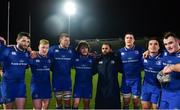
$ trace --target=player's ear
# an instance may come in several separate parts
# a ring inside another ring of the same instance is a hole
[[[16,42],[19,43],[19,39],[16,39]]]

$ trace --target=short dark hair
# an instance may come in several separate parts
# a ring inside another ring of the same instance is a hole
[[[125,35],[130,34],[131,35],[135,35],[131,32],[126,32]]]
[[[167,38],[172,37],[176,39],[180,39],[176,36],[176,34],[172,32],[165,32],[164,35],[163,39],[169,39]]]
[[[106,42],[105,41],[102,45],[107,45],[111,48],[109,49],[112,49],[112,45],[110,43]],[[103,46],[101,46],[101,47],[102,47]]]
[[[127,32],[124,34],[124,38],[125,40],[125,36],[128,35],[128,34],[133,36],[135,40],[135,35],[131,32]]]
[[[80,48],[83,47],[88,48],[88,51],[90,51],[90,46],[87,41],[82,40],[81,42],[80,40],[76,48],[76,51],[80,53]]]
[[[163,50],[163,45],[161,44],[163,44],[161,40],[157,37],[156,36],[152,36],[152,38],[151,36],[146,44],[146,48],[148,49],[149,43],[151,40],[156,40],[159,44],[159,49],[160,47],[159,52],[160,54]]]
[[[20,32],[19,34],[18,32],[17,39],[17,40],[21,39],[24,35],[25,36],[30,39],[30,34],[26,32]]]
[[[69,38],[70,37],[69,34],[65,33],[61,33],[59,36],[59,40],[60,39],[63,37],[68,37]]]

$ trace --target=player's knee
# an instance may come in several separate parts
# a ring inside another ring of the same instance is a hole
[[[140,101],[138,96],[133,96],[133,99],[134,109],[139,109],[139,103]]]
[[[48,109],[49,103],[49,101],[44,101],[42,105],[42,109]]]
[[[130,101],[131,94],[130,93],[128,94],[123,94],[123,101],[124,105],[129,105]]]
[[[157,107],[158,109],[157,104],[152,104],[152,109],[157,109]]]
[[[133,101],[134,105],[135,105],[139,104],[139,100],[140,102],[139,97],[140,96],[133,96]]]
[[[42,109],[41,105],[36,105],[32,108],[36,110],[41,110]]]
[[[74,105],[72,106],[77,107],[79,106],[79,101],[74,101]]]
[[[147,104],[142,104],[142,109],[150,109],[149,105]]]

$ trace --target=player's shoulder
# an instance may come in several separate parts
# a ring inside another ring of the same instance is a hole
[[[8,45],[3,49],[6,51],[16,51],[16,49],[15,45]]]
[[[70,50],[74,53],[76,53],[75,47],[74,49],[71,45],[69,48],[68,46],[68,50]]]
[[[135,46],[135,50],[144,51],[144,48],[140,46]]]
[[[125,51],[125,48],[123,47],[121,48],[120,49],[119,47],[118,52],[121,52]]]
[[[54,49],[58,48],[58,45],[53,45],[52,46],[51,45],[49,49],[51,50],[55,50]]]
[[[102,54],[97,54],[96,56],[96,60],[98,60],[102,59]]]

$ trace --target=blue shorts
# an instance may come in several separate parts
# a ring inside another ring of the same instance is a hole
[[[135,96],[140,96],[141,92],[141,78],[140,78],[133,80],[127,80],[124,78],[122,78],[122,82],[121,91],[123,94],[129,94],[130,93]]]
[[[85,85],[87,86],[81,85],[76,85],[74,86],[74,90],[73,97],[76,98],[80,98],[91,99],[92,97],[92,85]]]
[[[152,85],[146,82],[145,81],[142,87],[141,95],[141,99],[142,101],[146,101],[150,102],[154,104],[158,104],[158,102],[160,97],[160,93],[161,91],[159,87]]]
[[[30,85],[31,89],[31,93],[32,99],[50,99],[51,97],[51,87],[50,83],[31,83],[31,87]]]
[[[160,102],[160,106],[159,109],[180,109],[180,100],[179,102],[180,98],[180,90],[174,91],[170,91],[162,89],[162,94]]]
[[[67,91],[72,91],[72,88],[71,79],[63,78],[53,78],[52,81],[53,90],[54,92]]]
[[[2,81],[1,89],[3,101],[3,103],[6,103],[4,104],[14,102],[16,98],[25,98],[26,96],[26,86],[24,82],[25,81]]]

